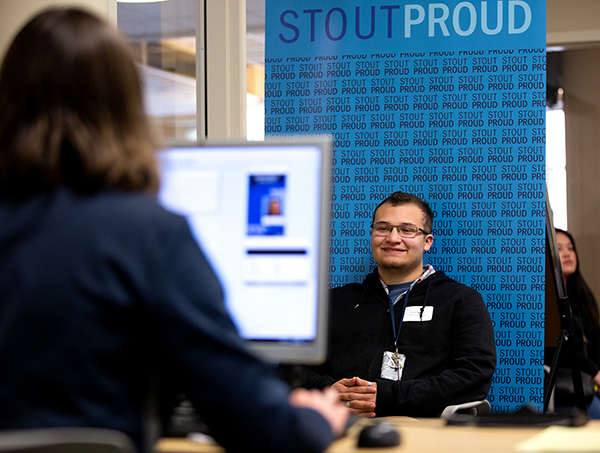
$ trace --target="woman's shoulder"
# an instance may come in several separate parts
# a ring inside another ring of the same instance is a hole
[[[164,210],[153,195],[137,191],[128,192],[122,191],[100,191],[92,193],[79,193],[66,189],[59,189],[54,191],[42,193],[14,205],[13,213],[22,220],[21,225],[25,223],[33,225],[41,232],[49,232],[60,237],[69,237],[73,241],[77,240],[90,242],[108,240],[125,244],[129,241],[137,242],[141,241],[166,239],[173,234],[178,236],[183,232],[190,233],[185,218]]]
[[[139,191],[126,191],[110,190],[100,191],[88,194],[82,194],[67,190],[61,190],[57,192],[54,202],[59,207],[66,210],[71,210],[92,216],[105,216],[116,221],[123,221],[139,219],[144,220],[149,218],[166,219],[172,219],[177,216],[165,210],[159,203],[155,195]]]

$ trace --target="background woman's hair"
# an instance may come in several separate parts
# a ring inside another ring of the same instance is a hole
[[[565,234],[570,240],[573,246],[573,250],[577,258],[577,264],[574,273],[569,276],[566,283],[568,296],[572,305],[576,305],[581,310],[583,317],[582,322],[586,323],[594,330],[598,329],[600,325],[598,305],[594,296],[583,278],[579,268],[580,261],[573,236],[568,232],[557,228],[555,232]]]
[[[80,192],[91,192],[104,189],[157,191],[158,173],[154,155],[155,145],[144,109],[140,77],[128,44],[112,26],[95,16],[82,10],[70,8],[52,8],[34,17],[18,34],[7,52],[0,74],[0,189],[17,196],[25,196],[43,190],[66,186]]]

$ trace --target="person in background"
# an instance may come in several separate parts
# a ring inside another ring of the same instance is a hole
[[[450,278],[430,265],[424,265],[424,254],[432,245],[433,214],[428,204],[412,193],[394,192],[377,206],[374,212],[370,233],[372,254],[377,266],[361,283],[352,283],[331,290],[331,323],[330,346],[326,363],[317,367],[306,367],[304,385],[309,388],[333,387],[353,413],[369,417],[393,415],[420,416],[439,416],[446,406],[486,399],[496,365],[495,340],[490,316],[480,294],[475,290]]]
[[[556,229],[556,235],[562,270],[566,285],[567,293],[572,308],[575,325],[583,341],[579,346],[580,352],[578,356],[581,371],[591,376],[596,386],[600,388],[600,324],[598,306],[595,298],[582,276],[580,270],[578,257],[574,239],[571,233],[560,229]],[[600,397],[597,390],[587,403],[589,418],[600,419]],[[561,396],[557,392],[556,397],[556,405],[561,405]]]
[[[222,289],[184,219],[162,209],[154,198],[159,182],[151,129],[144,112],[140,77],[126,41],[109,24],[83,10],[52,8],[37,15],[20,31],[9,48],[0,72],[0,319],[0,430],[51,427],[105,427],[128,433],[141,451],[150,450],[153,439],[146,439],[146,409],[160,392],[160,382],[176,381],[199,410],[213,437],[229,451],[321,451],[345,428],[348,412],[332,392],[293,391],[246,349],[224,307]]]

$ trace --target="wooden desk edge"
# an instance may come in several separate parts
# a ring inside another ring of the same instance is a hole
[[[417,419],[405,417],[386,417],[375,419],[377,421],[387,421],[393,423],[399,431],[401,436],[401,443],[399,447],[387,449],[358,449],[356,445],[358,433],[366,424],[373,423],[372,419],[360,420],[349,429],[348,435],[336,441],[328,448],[327,453],[345,453],[357,451],[363,453],[393,451],[400,451],[404,453],[437,453],[441,451],[454,451],[464,453],[497,453],[514,451],[514,446],[518,443],[529,438],[545,429],[540,427],[528,427],[494,428],[467,426],[448,426],[443,419]],[[162,438],[155,444],[154,453],[225,453],[224,449],[217,445],[210,445],[194,442],[186,438]],[[590,420],[586,426],[573,429],[591,429],[600,431],[600,420]]]

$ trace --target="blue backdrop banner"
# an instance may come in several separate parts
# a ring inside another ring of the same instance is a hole
[[[369,228],[371,216],[377,204],[396,189],[413,193],[428,201],[434,212],[434,245],[424,260],[459,281],[481,291],[494,324],[499,362],[488,398],[495,412],[509,412],[529,402],[541,411],[543,401],[545,202],[546,9],[544,0],[437,1],[329,0],[266,0],[265,131],[270,137],[328,135],[334,140],[330,282],[333,287],[362,279],[375,265],[371,257]]]

